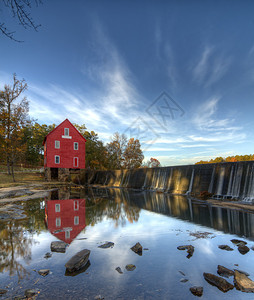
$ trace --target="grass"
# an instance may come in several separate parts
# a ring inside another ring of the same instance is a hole
[[[15,182],[13,182],[13,180],[12,176],[7,174],[8,173],[0,173],[0,188],[6,187],[15,186],[23,184],[34,183],[41,183],[45,182],[44,175],[44,173],[34,172],[16,172],[15,175]]]

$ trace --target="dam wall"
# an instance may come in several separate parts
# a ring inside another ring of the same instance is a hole
[[[245,200],[251,202],[254,200],[254,161],[247,161],[245,162],[233,162],[210,164],[205,164],[178,166],[151,168],[144,168],[125,170],[109,170],[105,171],[97,170],[85,170],[81,172],[80,183],[87,185],[98,185],[110,187],[121,187],[162,192],[173,194],[179,194],[196,195],[204,192],[212,194],[214,198]]]

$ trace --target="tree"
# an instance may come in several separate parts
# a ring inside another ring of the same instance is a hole
[[[32,2],[33,2],[38,6],[41,2],[42,4],[41,0],[3,0],[1,4],[2,4],[2,11],[9,11],[12,15],[12,17],[18,20],[19,24],[25,28],[25,29],[30,28],[34,29],[36,32],[40,25],[36,25],[34,21],[29,12],[32,6]],[[15,41],[20,42],[20,41],[15,38],[14,35],[15,32],[9,30],[4,22],[0,22],[0,30],[2,34]]]
[[[56,126],[55,124],[49,125],[44,124],[40,125],[38,122],[33,123],[32,122],[26,126],[23,130],[24,134],[24,142],[26,145],[26,149],[24,161],[26,164],[35,165],[43,165],[43,141],[46,135],[48,135]]]
[[[27,85],[24,79],[22,80],[18,80],[15,73],[13,76],[13,85],[5,85],[3,90],[0,93],[0,100],[1,104],[0,111],[0,145],[5,155],[5,159],[7,166],[8,170],[8,174],[13,176],[13,181],[15,181],[13,169],[14,164],[21,153],[25,151],[25,146],[23,138],[23,129],[29,122],[28,113],[29,109],[28,102],[25,97],[18,103],[15,102],[27,88]]]
[[[140,143],[138,139],[130,138],[123,153],[123,167],[127,169],[139,168],[141,165],[144,158],[144,156],[142,152]]]
[[[107,144],[106,148],[107,148],[109,164],[109,169],[122,169],[123,167],[124,158],[123,156],[127,143],[127,138],[124,134],[120,134],[117,132],[116,132],[111,139],[111,142]]]

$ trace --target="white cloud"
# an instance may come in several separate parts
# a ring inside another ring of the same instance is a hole
[[[209,60],[211,57],[213,51],[213,47],[206,46],[203,52],[199,61],[194,69],[193,74],[194,72],[194,78],[198,83],[202,83],[204,80],[207,74],[209,66],[208,67]]]

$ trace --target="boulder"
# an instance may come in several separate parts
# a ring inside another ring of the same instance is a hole
[[[247,276],[249,276],[251,275],[247,272],[242,270],[236,269],[234,269],[234,271],[238,271],[238,272],[243,274]]]
[[[244,255],[250,251],[250,250],[247,246],[243,244],[239,244],[238,249],[239,252],[243,255]]]
[[[143,249],[140,243],[139,242],[137,243],[132,247],[130,249],[139,255],[142,256],[142,249]]]
[[[89,268],[91,264],[90,265],[90,260],[88,260],[88,262],[82,267],[78,270],[70,272],[70,271],[67,270],[69,269],[66,269],[65,274],[65,276],[69,276],[74,277],[82,273],[86,272],[88,268]]]
[[[234,282],[236,289],[241,290],[243,292],[254,292],[254,282],[250,279],[244,274],[239,272],[240,271],[235,270],[234,281]]]
[[[227,278],[231,276],[234,276],[234,271],[231,270],[223,266],[219,265],[218,264],[217,271],[217,272],[220,276],[227,277]]]
[[[203,287],[197,286],[192,286],[194,287],[190,287],[190,290],[193,295],[200,297],[203,295]]]
[[[104,248],[111,248],[109,247],[113,248],[114,244],[113,242],[108,242],[103,244],[97,247],[102,248],[106,249]]]
[[[180,250],[187,250],[188,255],[185,257],[189,258],[192,257],[192,256],[194,252],[194,246],[190,245],[184,245],[182,246],[178,246],[177,249]]]
[[[219,245],[218,247],[223,250],[229,251],[233,251],[233,250],[230,246],[226,245]]]
[[[206,281],[212,285],[216,286],[219,289],[223,292],[225,293],[234,288],[234,286],[227,281],[225,279],[218,276],[214,275],[210,273],[203,273],[203,275]]]
[[[62,241],[53,241],[55,242],[51,242],[51,250],[52,252],[56,252],[65,253],[66,249],[66,248],[68,244]]]
[[[79,270],[87,264],[89,258],[90,252],[90,250],[86,249],[84,249],[73,256],[65,265],[66,269],[70,272],[74,272]]]
[[[45,277],[47,275],[48,275],[50,270],[48,269],[42,269],[38,271],[39,274]]]
[[[37,293],[38,295],[38,290],[32,289],[29,289],[25,290],[25,296],[28,298],[30,298],[36,295]]]

